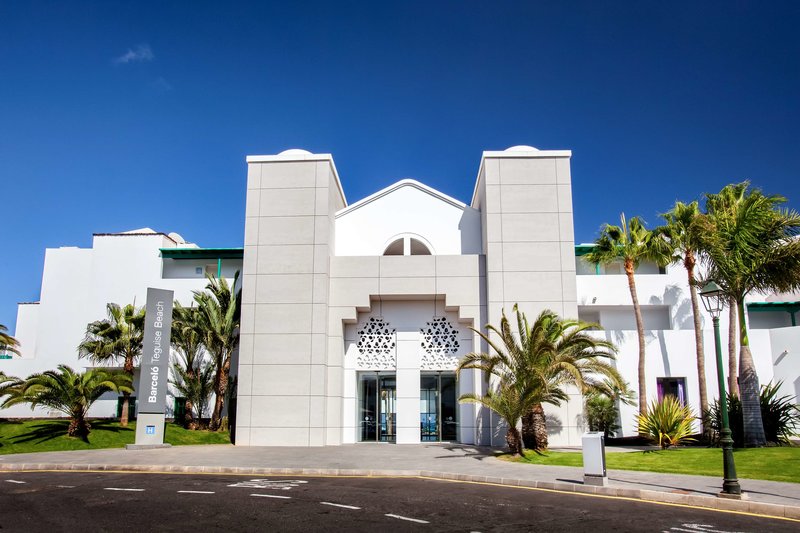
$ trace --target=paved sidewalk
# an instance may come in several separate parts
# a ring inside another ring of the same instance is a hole
[[[0,470],[46,469],[234,472],[253,474],[327,474],[424,476],[496,483],[633,498],[747,512],[800,519],[800,484],[743,479],[739,482],[749,497],[741,502],[716,497],[721,485],[721,478],[712,477],[609,470],[609,487],[584,486],[582,469],[573,467],[529,465],[505,462],[494,458],[496,451],[489,448],[452,444],[395,445],[387,444],[356,444],[330,447],[305,448],[285,447],[239,447],[227,445],[187,446],[145,450],[111,449],[0,455]]]

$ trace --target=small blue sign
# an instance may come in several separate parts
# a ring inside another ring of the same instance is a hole
[[[155,435],[156,431],[156,429],[154,425],[147,425],[146,428],[145,433],[149,435]]]

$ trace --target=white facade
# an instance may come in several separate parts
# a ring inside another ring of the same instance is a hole
[[[202,290],[207,282],[205,275],[207,268],[230,278],[241,269],[241,259],[179,259],[165,258],[163,250],[183,250],[187,257],[215,255],[186,242],[178,235],[159,233],[147,228],[122,233],[94,235],[91,248],[64,247],[46,250],[40,298],[38,302],[19,304],[15,336],[20,343],[21,356],[0,360],[0,370],[6,374],[21,377],[55,368],[62,363],[78,370],[94,366],[90,359],[78,359],[77,346],[83,340],[88,323],[106,318],[106,304],[111,302],[123,305],[134,303],[138,306],[145,306],[147,287],[174,290],[175,299],[186,305],[192,303],[192,290]],[[106,417],[117,416],[117,397],[111,393],[93,405],[89,416]],[[18,405],[0,411],[2,417],[61,416],[61,414],[40,409],[33,411],[26,405]]]
[[[472,404],[457,404],[456,398],[465,392],[484,393],[487,385],[476,371],[465,372],[456,383],[453,371],[461,355],[488,348],[472,329],[498,323],[503,310],[510,314],[514,303],[531,318],[544,309],[601,324],[602,335],[620,347],[616,365],[634,390],[637,385],[638,346],[627,280],[619,265],[593,266],[581,259],[587,245],[574,246],[570,152],[517,147],[501,152],[484,152],[469,206],[408,178],[348,206],[332,156],[295,150],[272,156],[248,156],[246,219],[243,250],[202,250],[173,237],[147,230],[111,235],[96,235],[91,249],[64,248],[47,250],[40,303],[19,306],[16,336],[22,344],[21,358],[0,360],[0,370],[20,377],[65,363],[82,368],[90,363],[78,360],[75,351],[89,322],[105,317],[105,302],[143,302],[147,286],[174,289],[177,301],[189,303],[192,290],[203,289],[206,271],[229,278],[242,269],[243,305],[239,359],[232,370],[237,375],[236,444],[310,446],[369,441],[408,443],[443,440],[480,444],[504,445],[504,429],[495,414]],[[697,412],[699,408],[692,315],[685,272],[681,265],[660,269],[654,264],[641,264],[635,277],[646,329],[648,398],[656,398],[663,387],[679,387],[686,402]],[[785,295],[766,298],[754,295],[752,302],[776,301],[749,309],[751,347],[761,382],[783,381],[782,393],[800,398],[800,327],[793,326],[792,307],[780,303],[800,298]],[[569,401],[558,407],[545,405],[551,445],[579,445],[584,426],[582,397],[574,390]],[[703,314],[708,398],[716,398],[717,384],[711,319]],[[635,407],[621,406],[623,435],[635,434]],[[95,416],[112,416],[117,405],[113,398],[92,410]],[[19,407],[0,416],[31,416],[27,408]],[[723,340],[727,338],[727,315],[722,317]]]
[[[636,272],[637,295],[642,306],[645,329],[647,395],[650,401],[658,396],[658,379],[675,378],[684,379],[686,400],[696,414],[700,412],[693,318],[686,271],[681,264],[668,266],[663,274],[658,274],[658,266],[644,263]],[[638,390],[638,342],[627,277],[612,267],[610,275],[601,267],[601,273],[596,275],[594,265],[587,269],[581,257],[575,257],[580,269],[585,269],[577,277],[579,318],[599,323],[604,330],[602,335],[620,347],[616,365],[633,390]],[[800,398],[800,327],[791,327],[791,317],[786,311],[754,312],[752,308],[748,314],[749,338],[754,360],[761,385],[782,380],[781,394]],[[712,320],[699,301],[702,317],[707,391],[710,401],[718,396],[717,374]],[[622,434],[636,435],[635,420],[637,407],[621,405]],[[726,309],[720,318],[724,375],[728,377],[728,314]],[[762,302],[766,300],[763,296],[751,295],[747,302]]]

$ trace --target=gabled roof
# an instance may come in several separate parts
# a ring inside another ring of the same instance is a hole
[[[405,187],[411,187],[423,192],[437,199],[462,210],[467,207],[464,203],[430,187],[412,179],[403,179],[385,188],[350,205],[336,213],[337,218],[366,205]]]

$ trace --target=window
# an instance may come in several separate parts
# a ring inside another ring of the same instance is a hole
[[[392,242],[385,250],[383,255],[404,255],[404,239],[400,238]]]
[[[685,378],[678,378],[665,377],[661,378],[657,378],[657,389],[659,401],[663,400],[665,396],[671,395],[677,398],[682,405],[686,405],[686,398],[685,391],[686,387],[685,382]]]
[[[427,246],[417,239],[411,238],[410,241],[410,255],[431,255],[431,253]]]
[[[390,243],[383,252],[383,255],[433,255],[428,245],[421,240],[410,236],[406,236],[398,238]]]

